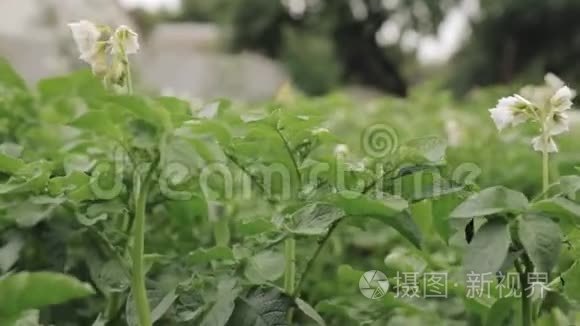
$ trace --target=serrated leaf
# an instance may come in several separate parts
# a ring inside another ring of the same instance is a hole
[[[231,316],[227,325],[230,326],[281,326],[288,325],[287,318],[288,309],[293,305],[292,299],[287,295],[275,288],[262,286],[256,287],[250,290],[247,295],[238,297],[236,300],[235,309]]]
[[[518,227],[518,236],[526,252],[530,258],[538,272],[545,273],[549,273],[557,263],[562,243],[562,236],[560,226],[548,217],[535,215],[525,215],[519,220]]]
[[[500,219],[492,219],[483,224],[476,233],[467,248],[464,257],[464,271],[468,273],[472,272],[478,275],[482,275],[488,273],[495,274],[501,267],[507,255],[509,247],[511,241],[508,224],[504,221]]]
[[[522,193],[500,186],[495,186],[484,190],[471,196],[452,211],[451,216],[453,218],[468,218],[485,216],[503,213],[519,213],[524,211],[528,205],[528,200]]]
[[[291,233],[302,235],[321,235],[325,234],[332,223],[344,217],[344,212],[341,210],[336,208],[332,205],[323,203],[313,203],[305,206],[293,213],[290,218],[291,224],[288,228]]]
[[[320,326],[326,326],[326,324],[324,320],[312,306],[303,300],[299,298],[298,297],[295,301],[298,308],[306,315],[314,321]]]
[[[17,315],[26,310],[40,308],[45,306],[63,303],[70,300],[85,297],[95,293],[93,289],[88,283],[83,283],[72,277],[67,275],[50,272],[19,272],[0,279],[0,316],[12,316]]]

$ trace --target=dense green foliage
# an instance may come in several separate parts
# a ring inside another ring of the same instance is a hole
[[[530,134],[507,131],[499,136],[486,111],[505,90],[483,90],[458,103],[447,93],[415,88],[407,99],[387,98],[364,105],[338,94],[314,99],[283,93],[270,103],[252,106],[219,100],[197,108],[178,98],[118,95],[108,91],[87,71],[45,80],[30,90],[5,62],[0,62],[0,239],[0,324],[5,325],[137,325],[146,318],[159,325],[414,325],[520,325],[519,299],[491,291],[489,296],[469,298],[464,272],[514,272],[513,262],[550,273],[550,295],[532,300],[536,325],[568,325],[577,320],[579,290],[580,203],[576,197],[580,184],[575,168],[580,162],[577,150],[578,129],[560,138],[561,151],[552,165],[551,179],[555,182],[548,197],[541,197],[540,156],[529,148]],[[395,298],[401,289],[395,283],[402,272],[416,272],[420,280],[433,272],[448,272],[448,298]],[[368,270],[383,270],[391,282],[390,291],[376,300],[366,299],[359,290],[361,275]],[[135,275],[145,275],[146,293],[140,293]],[[141,316],[144,298],[149,304],[149,317]],[[143,249],[144,266],[133,264]],[[140,228],[144,228],[144,249],[139,247]],[[492,284],[505,284],[501,278],[492,278]]]

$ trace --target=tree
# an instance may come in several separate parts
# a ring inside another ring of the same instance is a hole
[[[454,62],[451,84],[461,94],[473,87],[508,82],[521,79],[539,79],[547,72],[553,72],[567,80],[571,81],[580,79],[580,67],[574,63],[580,58],[580,2],[576,0],[516,0],[512,1],[484,0],[482,6],[481,19],[474,23],[472,36],[462,51],[459,52]]]
[[[230,6],[215,6],[211,15],[206,9],[192,10],[192,8],[209,8],[197,0],[184,0],[184,13],[182,19],[189,20],[199,20],[200,12],[204,12],[205,19],[224,22],[230,26],[232,33],[230,41],[233,50],[251,49],[259,51],[270,57],[281,59],[286,65],[294,80],[309,93],[316,94],[324,93],[342,82],[354,81],[369,85],[403,96],[407,93],[407,82],[400,69],[403,57],[397,47],[382,47],[377,43],[376,36],[383,24],[390,19],[397,19],[401,30],[413,29],[420,33],[430,33],[434,31],[444,15],[445,10],[454,4],[456,0],[439,1],[435,0],[411,0],[391,1],[390,6],[381,0],[322,0],[318,1],[300,0],[237,0]]]

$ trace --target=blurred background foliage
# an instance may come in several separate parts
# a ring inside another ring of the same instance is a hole
[[[157,21],[164,20],[219,23],[227,31],[226,44],[231,51],[255,50],[283,62],[294,82],[308,94],[319,95],[346,84],[361,84],[401,96],[407,95],[410,87],[426,79],[439,79],[441,87],[451,87],[455,94],[462,95],[475,87],[515,81],[526,82],[539,79],[549,70],[572,82],[580,79],[580,69],[574,63],[580,54],[580,2],[576,0],[489,0],[473,1],[451,0],[275,0],[182,0],[182,10],[177,13],[162,12],[153,14],[140,10],[134,11],[138,23],[147,30]],[[469,20],[464,39],[455,53],[444,61],[426,64],[417,59],[418,43],[429,37],[441,36],[443,25],[447,17],[458,12]],[[381,41],[380,33],[387,33],[388,41]]]

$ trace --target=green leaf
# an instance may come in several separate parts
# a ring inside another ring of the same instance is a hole
[[[247,295],[243,296],[237,298],[235,308],[228,323],[229,326],[279,326],[288,325],[287,318],[287,313],[289,309],[293,304],[292,298],[275,288],[260,286],[250,290]]]
[[[248,260],[244,274],[252,283],[259,284],[276,281],[278,279],[283,275],[285,266],[284,256],[280,253],[271,251],[264,251],[255,255]]]
[[[485,189],[478,193],[471,196],[457,207],[451,214],[451,218],[468,218],[492,215],[492,214],[509,213],[519,213],[524,211],[528,205],[528,200],[522,193],[500,186],[497,186]]]
[[[536,215],[525,215],[519,220],[518,227],[518,236],[523,246],[538,272],[549,273],[557,263],[562,243],[562,237],[561,230],[558,224],[551,220],[549,217]]]
[[[325,234],[332,223],[344,217],[344,212],[341,210],[336,208],[332,205],[321,203],[313,203],[305,206],[295,212],[291,216],[291,224],[288,228],[292,233],[302,235],[321,235]]]
[[[0,172],[9,173],[7,174],[12,174],[14,173],[24,166],[24,162],[22,160],[0,153]]]
[[[16,224],[21,227],[31,227],[46,219],[51,217],[55,209],[64,202],[64,198],[55,198],[44,196],[40,196],[36,197],[31,197],[26,201],[17,202],[16,204],[7,208],[5,216],[3,218]]]
[[[49,305],[59,304],[74,299],[85,297],[94,294],[94,290],[89,284],[81,282],[74,278],[67,275],[50,272],[20,272],[0,279],[0,317],[6,317],[18,315],[26,310],[33,309],[37,309]]]
[[[237,308],[237,304],[235,304],[238,291],[234,291],[235,284],[222,281],[219,286],[217,300],[201,322],[200,326],[223,326],[227,324],[234,311],[234,308]]]
[[[396,197],[385,198],[381,200],[373,199],[359,193],[348,191],[344,191],[337,194],[331,195],[326,201],[343,210],[347,216],[354,217],[366,217],[376,219],[392,227],[396,230],[414,245],[419,248],[421,247],[421,233],[419,228],[406,210],[409,207],[407,201]]]
[[[445,140],[435,136],[428,136],[430,137],[417,138],[409,141],[400,148],[400,154],[405,162],[422,163],[439,163],[444,161],[447,144]]]
[[[152,311],[151,314],[151,318],[153,323],[160,319],[168,310],[173,304],[178,297],[176,294],[175,288],[167,293],[155,307]]]
[[[264,219],[257,219],[255,220],[247,221],[243,221],[239,224],[237,224],[237,229],[240,234],[248,236],[264,233],[275,230],[275,226],[269,221]]]
[[[580,176],[576,175],[571,175],[567,176],[562,176],[559,181],[560,181],[560,188],[561,192],[567,196],[567,197],[572,199],[575,200],[578,192],[580,189]]]
[[[446,195],[431,201],[432,205],[432,209],[433,223],[435,229],[447,244],[449,239],[452,235],[452,228],[449,222],[450,215],[453,210],[462,202],[462,198],[456,195]]]
[[[16,88],[22,90],[26,90],[26,84],[24,81],[11,66],[6,59],[0,57],[0,86],[11,88]]]
[[[464,269],[466,273],[472,272],[478,275],[488,273],[495,274],[501,267],[507,255],[509,246],[511,241],[508,224],[504,221],[500,219],[491,219],[481,226],[468,246],[464,256]]]
[[[17,174],[9,178],[7,182],[0,185],[0,194],[13,194],[31,192],[42,190],[46,187],[53,165],[45,161],[38,161],[26,165],[17,171]]]
[[[104,136],[108,136],[114,139],[120,140],[122,137],[121,131],[118,128],[116,123],[112,120],[111,116],[107,110],[92,110],[85,113],[70,123],[71,126],[81,129],[93,132],[99,135]]]
[[[16,262],[20,256],[20,252],[24,246],[24,240],[19,235],[13,234],[15,235],[10,236],[4,245],[0,249],[0,273],[2,274],[8,272]]]
[[[320,326],[326,326],[326,324],[324,320],[312,306],[303,300],[299,298],[298,297],[295,301],[295,302],[298,308],[306,315],[314,321]]]
[[[548,199],[539,201],[532,204],[529,210],[535,213],[541,213],[547,215],[551,217],[555,217],[559,218],[576,225],[580,225],[580,204],[570,200],[563,197],[555,197]]]
[[[217,246],[209,249],[201,248],[194,251],[189,254],[189,261],[193,264],[201,264],[209,262],[215,260],[233,260],[234,256],[232,250],[227,247],[221,247]]]
[[[370,198],[360,193],[349,191],[343,191],[339,193],[331,196],[326,201],[341,209],[349,216],[363,216],[376,217],[388,219],[397,216],[399,213],[408,208],[408,203],[403,199],[392,197],[381,200]]]
[[[580,261],[576,261],[572,267],[568,270],[562,276],[565,282],[564,292],[568,297],[576,302],[576,304],[580,304]]]
[[[514,305],[518,302],[518,298],[514,297],[504,297],[497,299],[490,309],[487,315],[485,326],[490,326],[507,325],[506,322],[510,320],[514,313]]]

